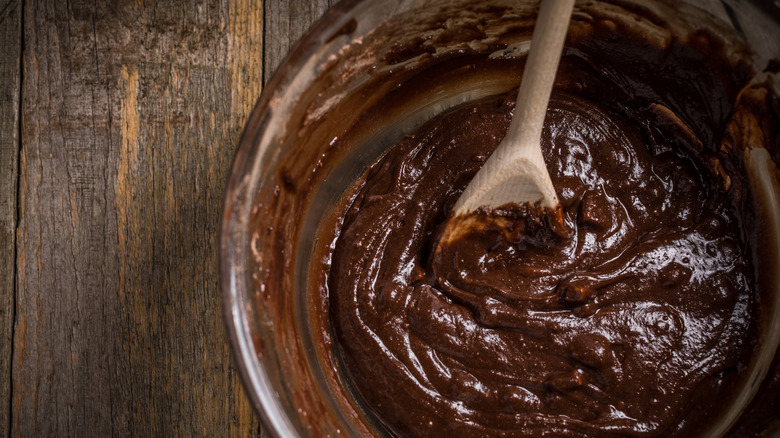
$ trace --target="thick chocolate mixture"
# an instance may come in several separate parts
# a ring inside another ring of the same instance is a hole
[[[537,436],[543,431],[567,434],[671,432],[689,415],[692,407],[708,412],[729,389],[729,383],[749,349],[753,298],[750,262],[738,228],[739,220],[722,187],[702,169],[700,159],[667,143],[648,143],[639,126],[573,95],[557,92],[551,102],[543,140],[544,155],[563,207],[564,228],[557,230],[548,223],[530,224],[507,239],[501,229],[478,230],[433,256],[437,230],[457,196],[497,144],[508,126],[513,96],[461,107],[403,140],[370,169],[347,214],[333,256],[330,285],[333,320],[349,375],[367,404],[398,434],[439,437],[445,431],[460,436],[500,435]]]
[[[504,135],[511,117],[516,90],[462,104],[433,119],[388,150],[343,197],[337,215],[322,222],[310,266],[310,318],[301,323],[315,331],[313,346],[294,344],[301,338],[286,306],[293,302],[294,271],[288,264],[303,207],[341,152],[353,148],[348,132],[319,149],[301,149],[317,159],[306,160],[293,153],[281,168],[273,200],[257,211],[275,221],[260,229],[264,244],[265,267],[258,275],[266,307],[280,316],[273,332],[292,353],[310,348],[321,362],[330,385],[361,402],[365,415],[398,436],[692,436],[704,432],[720,418],[744,385],[746,371],[759,344],[765,278],[760,271],[762,228],[744,162],[747,148],[766,148],[776,163],[780,154],[780,104],[767,83],[753,80],[752,67],[741,61],[740,45],[702,29],[683,36],[650,10],[606,6],[588,11],[586,2],[574,17],[543,131],[542,148],[563,209],[549,217],[507,207],[501,219],[440,247],[439,236],[459,195]],[[362,129],[385,123],[383,116],[414,101],[409,96],[440,93],[442,84],[455,87],[484,73],[494,85],[507,78],[513,87],[525,61],[481,31],[476,20],[475,37],[486,43],[443,53],[425,47],[434,37],[389,51],[387,62],[402,67],[383,69],[357,96],[368,104],[355,124]],[[780,368],[776,359],[766,384],[736,427],[739,435],[754,435],[778,420]],[[329,411],[301,388],[293,399],[300,412],[315,420]],[[289,386],[309,389],[303,357],[291,355]],[[497,9],[496,20],[506,19],[506,35],[529,33],[528,23]],[[362,425],[363,418],[344,401],[349,420]],[[463,36],[463,32],[441,32],[436,39]]]
[[[738,154],[723,152],[721,137],[747,73],[678,42],[661,51],[625,37],[618,62],[601,59],[600,44],[611,41],[611,29],[582,43],[573,43],[565,56],[548,112],[541,146],[562,206],[563,225],[548,217],[528,216],[509,208],[509,227],[489,226],[436,250],[441,229],[457,197],[504,135],[513,109],[514,93],[465,104],[435,119],[397,144],[369,169],[348,197],[330,257],[324,257],[331,318],[341,362],[355,392],[381,424],[400,436],[500,436],[689,435],[706,429],[727,406],[756,342],[757,296],[750,235],[744,231],[751,218],[750,197]],[[718,40],[702,34],[695,41],[713,51]],[[680,81],[672,76],[694,69]]]

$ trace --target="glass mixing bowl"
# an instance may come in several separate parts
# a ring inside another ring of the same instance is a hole
[[[331,346],[329,332],[315,329],[329,325],[316,310],[327,305],[327,297],[311,286],[312,279],[324,273],[311,271],[309,263],[321,219],[331,214],[342,194],[384,150],[425,121],[459,103],[505,92],[520,84],[510,71],[448,71],[441,66],[430,74],[443,74],[441,86],[421,90],[397,106],[387,106],[384,114],[367,120],[360,115],[392,96],[395,87],[415,87],[414,77],[408,73],[443,53],[464,57],[479,51],[497,56],[523,56],[528,50],[536,1],[408,0],[346,0],[331,8],[296,45],[267,85],[247,123],[227,182],[220,231],[220,281],[227,334],[249,397],[272,436],[362,436],[387,434],[380,423],[356,401],[338,370],[340,365],[318,345]],[[688,2],[615,0],[623,8],[656,8],[678,11],[668,26],[695,26],[698,19],[717,22],[718,31],[733,33],[748,42],[756,69],[773,68],[772,60],[780,54],[780,25],[778,7],[767,2],[696,0]],[[756,356],[749,373],[750,383],[738,398],[732,411],[710,431],[717,435],[730,425],[755,392],[777,350],[780,327],[776,316],[780,291],[773,280],[765,280],[775,288],[762,291],[764,309]],[[765,150],[758,150],[753,158],[757,169],[752,176],[767,214],[769,234],[760,251],[762,276],[778,273],[778,185],[773,164]],[[502,11],[500,20],[494,20],[497,9]],[[273,219],[283,217],[295,218],[286,222]]]

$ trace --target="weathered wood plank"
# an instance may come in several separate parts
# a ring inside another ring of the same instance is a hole
[[[121,0],[113,2],[30,0],[24,4],[24,39],[18,247],[18,291],[13,361],[12,436],[257,436],[259,427],[242,389],[224,338],[217,285],[216,236],[223,183],[242,125],[260,90],[262,79],[262,6],[248,0],[219,0],[152,2]]]
[[[264,42],[264,75],[266,83],[290,49],[303,34],[335,1],[331,0],[264,0],[266,21],[265,25],[266,35]]]
[[[8,436],[10,429],[11,371],[14,300],[16,211],[17,203],[17,161],[19,150],[19,108],[21,41],[21,0],[0,0],[0,436]]]

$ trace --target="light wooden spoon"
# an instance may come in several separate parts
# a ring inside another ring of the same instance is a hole
[[[539,14],[536,22],[512,120],[506,135],[499,145],[461,195],[454,207],[454,216],[470,213],[482,207],[496,208],[509,203],[537,205],[554,209],[560,205],[542,155],[540,143],[542,129],[550,96],[575,0],[541,0]]]

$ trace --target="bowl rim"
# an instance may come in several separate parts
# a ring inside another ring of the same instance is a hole
[[[265,431],[276,437],[297,435],[296,429],[280,406],[275,396],[275,391],[263,370],[258,350],[251,336],[249,313],[243,303],[248,294],[246,279],[246,260],[249,237],[246,227],[254,199],[251,181],[253,167],[260,151],[261,139],[273,112],[272,102],[302,71],[310,54],[337,36],[341,27],[333,24],[347,21],[354,15],[356,6],[376,3],[376,0],[342,0],[330,8],[306,30],[302,37],[295,43],[266,83],[247,120],[235,151],[224,185],[220,219],[218,228],[219,288],[222,303],[223,323],[232,355],[246,395],[264,427]]]

